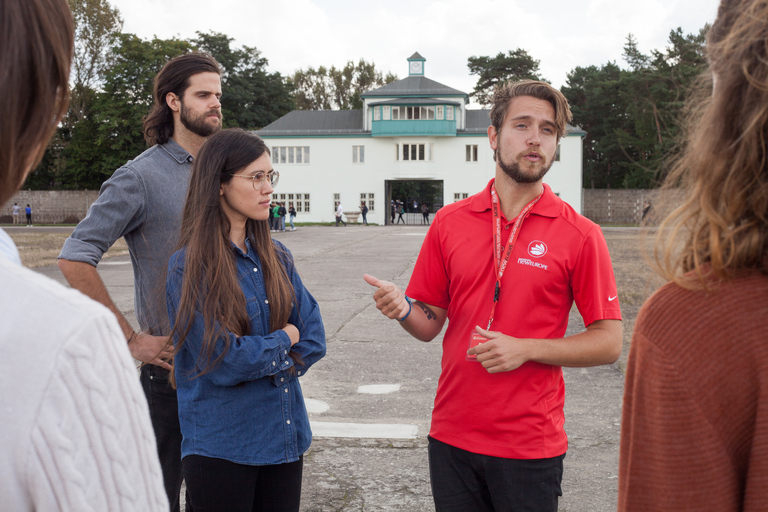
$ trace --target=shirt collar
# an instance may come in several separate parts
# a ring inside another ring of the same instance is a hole
[[[183,164],[187,162],[192,162],[194,159],[191,154],[190,154],[174,140],[171,137],[167,142],[159,146],[165,151],[175,160],[180,164]]]
[[[544,192],[541,198],[531,210],[531,214],[535,214],[547,217],[557,217],[561,210],[562,204],[562,200],[554,194],[548,184],[543,183]],[[490,180],[483,191],[473,196],[470,203],[470,209],[474,212],[483,212],[491,209],[491,187],[494,182],[495,178]]]

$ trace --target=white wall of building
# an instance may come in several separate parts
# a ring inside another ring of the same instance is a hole
[[[375,208],[367,214],[370,223],[384,224],[389,210],[385,200],[385,180],[443,180],[444,204],[453,203],[455,193],[471,195],[483,189],[496,172],[487,136],[409,137],[339,137],[265,138],[270,148],[285,146],[310,146],[310,164],[273,163],[274,168],[280,172],[280,179],[273,196],[278,200],[285,194],[287,207],[288,194],[310,194],[310,211],[297,213],[296,222],[334,222],[334,194],[339,194],[345,212],[357,210],[361,193],[374,194]],[[582,140],[580,136],[568,136],[561,140],[561,157],[559,162],[555,162],[544,180],[563,199],[581,213],[581,182]],[[432,146],[432,161],[404,161],[396,159],[395,143],[423,143]],[[466,145],[478,145],[478,161],[466,162]],[[364,163],[353,163],[353,146],[364,146]]]

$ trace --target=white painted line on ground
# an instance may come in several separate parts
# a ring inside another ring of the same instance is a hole
[[[304,400],[306,409],[308,413],[316,413],[318,414],[326,412],[330,409],[330,405],[320,400],[312,399],[305,398]]]
[[[401,384],[378,384],[376,385],[364,385],[358,387],[358,393],[369,394],[385,394],[395,392],[400,390]]]
[[[347,438],[402,439],[411,439],[416,438],[418,431],[418,426],[406,424],[371,424],[349,423],[317,422],[311,421],[310,425],[314,437]]]

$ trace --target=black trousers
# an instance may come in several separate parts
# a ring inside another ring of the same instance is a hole
[[[473,453],[452,446],[429,437],[429,455],[430,477],[436,512],[558,512],[558,498],[562,495],[561,486],[564,455],[552,458],[527,460],[495,457]]]
[[[195,512],[299,512],[303,465],[303,455],[297,462],[273,465],[252,466],[235,463],[227,460],[188,454],[183,460],[184,476],[187,483],[188,494]]]
[[[164,484],[172,512],[180,512],[180,491],[183,477],[182,473],[181,446],[182,437],[179,423],[177,394],[168,381],[169,372],[157,366],[151,365],[146,365],[141,368],[140,380],[149,406],[150,415],[157,443],[158,453],[164,480]],[[186,511],[191,510],[188,497]]]

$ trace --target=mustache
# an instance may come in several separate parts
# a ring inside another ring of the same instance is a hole
[[[221,120],[222,118],[222,114],[220,110],[218,109],[210,109],[205,115],[206,117],[213,114]]]
[[[548,160],[546,156],[540,151],[536,150],[527,150],[522,152],[517,155],[517,159],[521,159],[529,155],[533,154],[537,156],[541,159],[541,164],[546,164]]]

